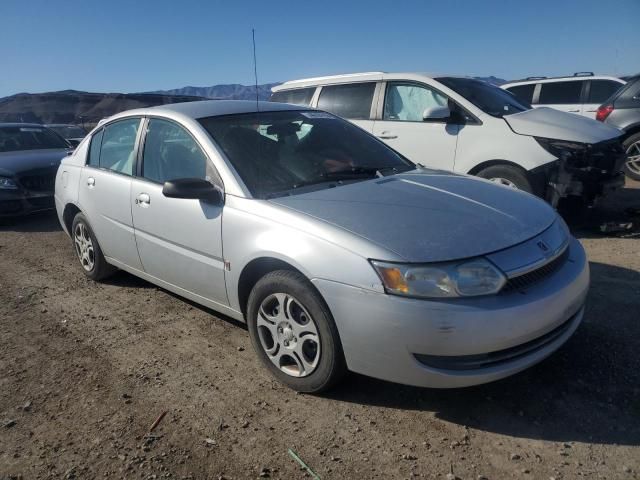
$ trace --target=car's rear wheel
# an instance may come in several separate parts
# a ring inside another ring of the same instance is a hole
[[[105,258],[92,230],[86,218],[82,213],[78,213],[74,218],[72,225],[71,234],[74,250],[79,260],[84,273],[91,279],[98,281],[103,279],[114,273],[117,269],[106,262]]]
[[[627,155],[624,167],[625,173],[628,177],[638,181],[640,181],[640,133],[633,134],[623,142],[623,146]]]
[[[283,270],[270,272],[257,282],[249,296],[247,312],[247,322],[252,344],[262,362],[280,382],[295,390],[310,393],[318,393],[329,389],[344,375],[346,368],[337,330],[331,315],[322,298],[309,281],[298,272]]]
[[[476,175],[504,186],[524,191],[530,193],[534,193],[532,185],[525,171],[517,167],[506,165],[493,165],[479,171]]]

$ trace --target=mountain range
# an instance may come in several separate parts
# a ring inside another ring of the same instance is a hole
[[[94,93],[72,90],[42,93],[21,93],[0,99],[0,122],[68,123],[79,124],[91,128],[101,119],[122,111],[137,108],[180,102],[208,99],[254,100],[256,96],[256,88],[252,85],[248,86],[239,84],[223,84],[206,87],[188,86],[169,90],[135,93]],[[258,84],[258,99],[268,100],[272,87],[280,83]],[[498,85],[506,83],[502,78],[492,77],[475,77]]]

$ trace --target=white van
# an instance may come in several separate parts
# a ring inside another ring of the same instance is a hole
[[[305,105],[327,111],[347,119],[381,139],[412,161],[430,167],[475,175],[541,196],[555,206],[559,199],[570,195],[582,197],[589,201],[624,183],[624,176],[620,174],[625,156],[620,145],[620,131],[590,119],[547,108],[534,109],[508,92],[486,82],[468,77],[436,76],[414,73],[393,74],[374,72],[306,79],[286,82],[272,89],[271,101]]]

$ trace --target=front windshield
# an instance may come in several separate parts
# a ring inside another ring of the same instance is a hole
[[[61,137],[45,127],[31,126],[0,126],[0,152],[18,151],[44,149],[59,149],[68,148],[69,146]]]
[[[445,77],[435,79],[441,83],[456,92],[486,113],[495,117],[501,118],[508,115],[525,111],[531,109],[531,105],[517,98],[512,94],[496,86],[483,81],[470,78]]]
[[[200,122],[224,152],[254,197],[267,198],[306,191],[310,188],[326,188],[347,182],[359,181],[385,174],[411,170],[415,168],[413,164],[367,133],[352,124],[333,115],[319,111],[278,111],[220,116],[204,118]]]
[[[48,128],[53,130],[61,136],[66,139],[78,138],[82,138],[86,136],[86,132],[80,127],[72,125],[67,126],[53,126]]]

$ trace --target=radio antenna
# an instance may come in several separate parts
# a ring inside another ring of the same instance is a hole
[[[258,82],[257,69],[256,52],[255,33],[255,29],[252,28],[253,55],[254,71],[255,86],[256,102],[256,110],[259,111],[259,101]]]

